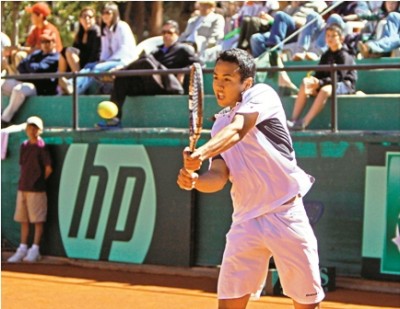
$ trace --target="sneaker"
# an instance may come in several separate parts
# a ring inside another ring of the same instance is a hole
[[[21,262],[26,256],[28,251],[29,250],[25,249],[18,248],[14,255],[11,256],[7,261],[11,263],[16,263]]]
[[[111,118],[113,119],[105,120],[101,121],[95,125],[97,128],[104,129],[117,129],[122,127],[121,122],[119,118]]]
[[[306,127],[304,123],[303,119],[298,120],[288,121],[287,120],[287,125],[289,129],[289,130],[294,131],[304,131]]]
[[[27,253],[25,257],[23,259],[24,262],[36,262],[41,259],[41,256],[38,249],[30,248]]]

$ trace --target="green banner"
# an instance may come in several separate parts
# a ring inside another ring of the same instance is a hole
[[[382,273],[393,274],[400,274],[400,199],[400,153],[393,153],[388,152],[386,157],[387,175],[386,213],[386,228],[381,268]]]

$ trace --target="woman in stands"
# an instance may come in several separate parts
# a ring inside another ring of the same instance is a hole
[[[135,60],[135,53],[133,52],[136,46],[136,41],[129,25],[120,19],[118,5],[112,2],[108,2],[103,6],[102,13],[101,38],[101,46],[100,61],[95,63],[89,63],[80,71],[81,73],[96,72],[108,72],[122,68]],[[99,80],[93,77],[85,76],[77,77],[77,90],[79,94],[85,94],[89,89],[93,92],[98,93],[100,86]]]
[[[60,55],[58,70],[59,73],[66,72],[78,72],[89,63],[91,63],[99,61],[101,48],[101,39],[100,28],[96,23],[96,11],[90,7],[84,7],[79,14],[79,28],[77,32],[72,46],[63,49]],[[73,89],[64,76],[59,79],[59,86],[64,93],[71,94]]]

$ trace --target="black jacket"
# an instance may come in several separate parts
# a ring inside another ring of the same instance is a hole
[[[58,67],[59,55],[58,51],[54,53],[44,54],[41,50],[37,50],[32,53],[22,60],[18,66],[18,70],[20,74],[29,73],[53,73],[57,72]],[[22,80],[34,84],[38,95],[53,95],[57,94],[57,79],[46,79],[42,79]]]
[[[355,63],[354,57],[353,57],[344,46],[339,50],[333,53],[330,49],[322,54],[319,65],[329,65],[333,64],[342,65],[354,65]],[[355,93],[355,87],[358,75],[356,70],[338,70],[337,73],[337,82],[345,82]],[[331,73],[330,71],[317,71],[314,76],[320,80],[320,88],[328,84],[332,84]]]

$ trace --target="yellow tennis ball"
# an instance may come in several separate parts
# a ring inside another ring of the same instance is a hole
[[[100,103],[99,102],[97,109],[99,116],[105,119],[110,119],[115,117],[118,113],[118,106],[114,103],[110,101],[104,101]]]

